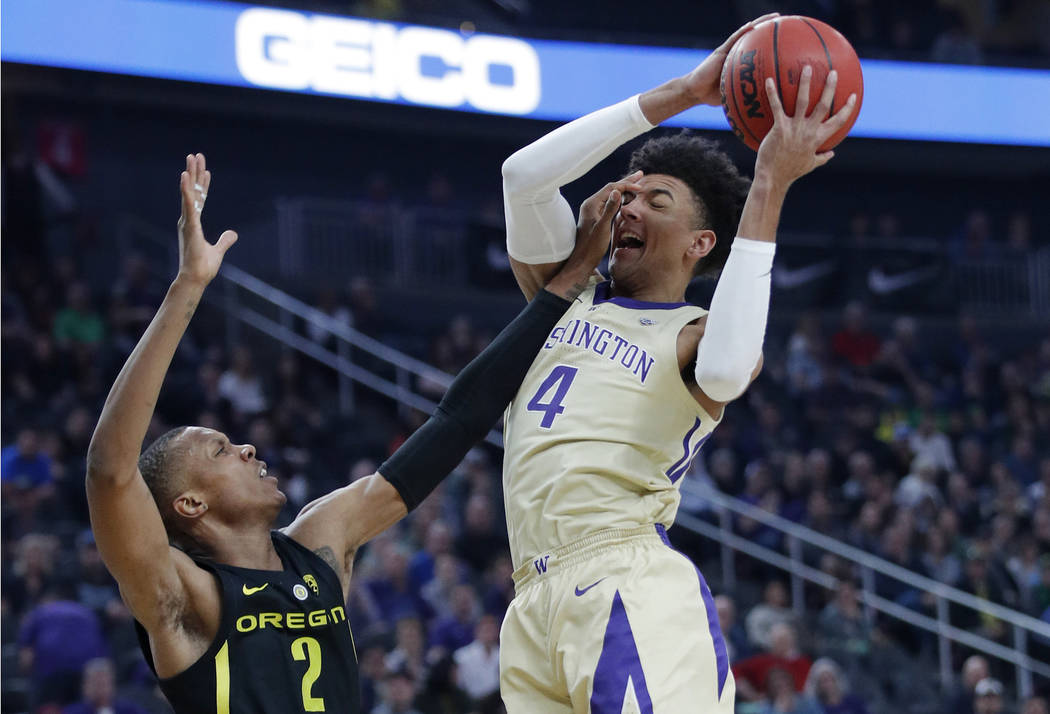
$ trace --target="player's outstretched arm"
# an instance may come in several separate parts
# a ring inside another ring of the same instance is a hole
[[[531,299],[559,269],[572,250],[575,228],[572,209],[560,193],[559,188],[581,177],[620,146],[674,115],[699,104],[718,104],[720,100],[719,84],[722,67],[733,42],[759,22],[775,17],[774,13],[759,18],[741,27],[689,74],[672,80],[643,94],[594,112],[562,126],[515,153],[504,162],[502,171],[507,232],[507,246],[514,276],[527,299]]]
[[[518,390],[534,358],[569,305],[582,292],[609,245],[612,221],[622,200],[623,184],[609,184],[582,204],[575,248],[561,270],[515,319],[456,377],[434,414],[375,473],[309,504],[286,532],[311,549],[332,548],[343,574],[347,574],[356,547],[387,528],[415,508],[490,430]]]
[[[126,603],[147,630],[169,611],[162,603],[170,604],[183,591],[160,513],[136,465],[168,366],[207,285],[216,274],[226,250],[236,241],[236,234],[227,230],[214,246],[204,239],[200,218],[210,179],[203,155],[188,156],[180,184],[182,211],[178,224],[180,255],[179,271],[157,313],[117,377],[106,400],[88,450],[86,487],[92,527],[102,559],[118,582]]]
[[[829,73],[824,90],[812,114],[808,117],[812,67],[803,68],[794,116],[786,116],[771,78],[766,87],[774,116],[774,126],[759,147],[754,179],[745,203],[736,238],[713,295],[703,337],[699,343],[695,372],[696,384],[703,395],[717,406],[733,400],[742,394],[757,373],[767,321],[775,237],[781,211],[788,189],[797,179],[830,160],[834,152],[819,153],[817,149],[846,123],[857,102],[854,94],[834,115],[830,115],[837,79],[835,71]]]

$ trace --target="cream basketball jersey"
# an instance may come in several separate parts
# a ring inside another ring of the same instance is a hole
[[[686,303],[650,303],[609,296],[610,283],[594,280],[567,311],[542,347],[507,413],[505,427],[504,489],[511,553],[516,568],[550,550],[604,529],[673,523],[680,498],[677,486],[694,456],[717,423],[697,403],[682,380],[676,359],[677,336],[683,327],[707,312]]]

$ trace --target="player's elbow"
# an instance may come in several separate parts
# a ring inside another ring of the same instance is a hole
[[[503,188],[505,197],[512,199],[526,197],[537,190],[543,182],[536,179],[535,171],[531,169],[529,161],[523,150],[519,150],[506,159],[502,165]]]
[[[708,365],[703,367],[698,366],[695,374],[697,385],[709,398],[722,403],[731,402],[740,396],[746,389],[750,382],[750,373],[735,368],[729,365]]]

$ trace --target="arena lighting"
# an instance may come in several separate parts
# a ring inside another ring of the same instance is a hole
[[[11,0],[0,5],[0,56],[4,61],[234,86],[251,87],[559,121],[571,119],[645,89],[694,67],[706,54],[697,50],[537,40],[480,34],[238,4],[169,0]],[[1050,71],[864,60],[865,104],[851,135],[877,138],[1050,146]],[[672,124],[713,129],[728,129],[720,108],[701,107],[677,116]]]

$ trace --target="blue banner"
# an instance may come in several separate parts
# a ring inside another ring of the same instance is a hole
[[[569,120],[689,71],[707,55],[698,50],[535,40],[454,31],[232,3],[195,2],[187,0],[7,0],[0,7],[0,56],[4,61],[234,86],[253,87],[560,121]],[[853,135],[877,138],[1050,146],[1050,71],[864,60],[865,98]],[[712,129],[729,128],[719,107],[699,107],[674,118],[669,124]]]

